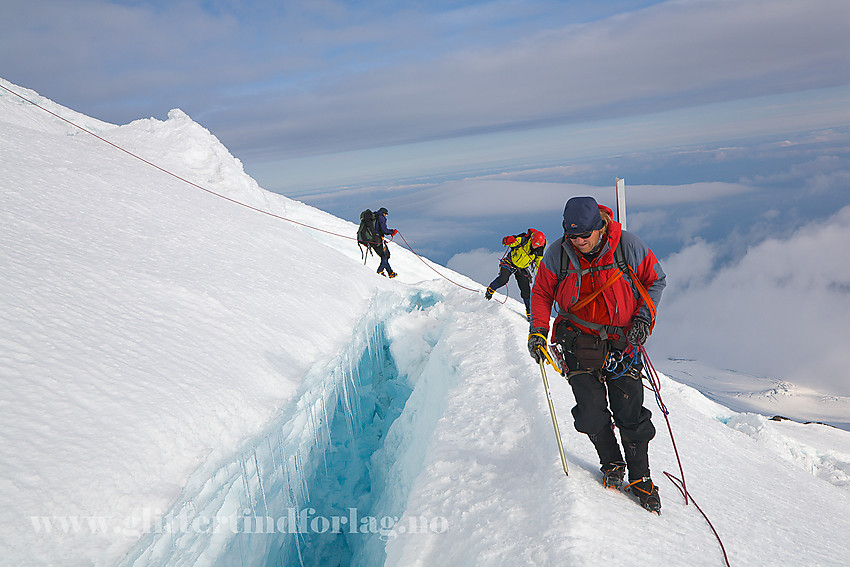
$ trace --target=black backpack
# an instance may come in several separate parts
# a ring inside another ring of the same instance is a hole
[[[360,213],[360,224],[357,233],[357,237],[358,243],[369,244],[376,242],[375,233],[375,213],[369,209],[367,209]]]
[[[361,254],[365,261],[366,257],[371,251],[371,245],[377,242],[375,231],[375,213],[369,209],[367,209],[360,213],[360,224],[357,231],[357,237],[358,245],[361,250]],[[364,245],[366,247],[365,254],[363,249]]]

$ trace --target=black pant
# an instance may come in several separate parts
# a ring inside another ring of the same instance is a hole
[[[378,270],[379,273],[385,271],[386,271],[388,276],[393,272],[388,261],[390,256],[390,252],[385,242],[382,240],[379,242],[371,243],[370,245],[373,249],[380,259]]]
[[[500,271],[498,276],[490,283],[489,288],[494,291],[507,284],[512,274],[513,274],[520,290],[520,294],[525,304],[527,312],[530,312],[531,276],[527,268],[520,269],[512,266],[508,266],[504,264],[500,264]]]
[[[572,410],[576,430],[588,435],[596,448],[602,465],[623,460],[613,429],[612,420],[619,430],[625,453],[630,481],[649,476],[648,443],[655,435],[655,428],[651,421],[651,412],[643,407],[644,391],[642,380],[627,374],[618,378],[600,380],[599,375],[605,377],[607,372],[601,370],[592,372],[570,374],[569,381],[577,404]]]

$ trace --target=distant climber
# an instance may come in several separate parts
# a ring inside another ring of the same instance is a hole
[[[390,252],[383,236],[395,236],[399,231],[387,227],[386,220],[388,209],[382,207],[375,212],[367,209],[360,214],[360,225],[357,232],[357,240],[362,252],[365,245],[366,251],[363,255],[364,263],[369,250],[373,250],[381,258],[377,273],[390,278],[396,277],[397,273],[392,270],[389,263]]]
[[[546,244],[545,234],[530,227],[525,233],[514,235],[504,236],[502,244],[509,247],[499,264],[500,268],[499,274],[490,284],[485,293],[485,299],[491,299],[495,291],[508,283],[510,276],[514,276],[520,290],[521,296],[525,304],[527,317],[531,321],[531,305],[530,301],[531,291],[532,271],[536,271],[542,259]]]
[[[539,361],[549,335],[550,312],[555,301],[560,306],[550,341],[573,391],[576,404],[572,411],[576,430],[588,435],[599,456],[604,487],[620,489],[628,469],[629,489],[649,511],[660,512],[661,503],[657,487],[650,478],[648,447],[655,434],[650,411],[643,407],[642,361],[638,349],[652,332],[656,307],[666,283],[666,277],[655,255],[638,236],[622,230],[621,224],[612,220],[612,209],[600,205],[591,197],[573,197],[567,202],[563,216],[564,236],[546,251],[532,290],[533,315],[528,342],[530,355]],[[619,430],[625,461],[615,434],[615,427]]]

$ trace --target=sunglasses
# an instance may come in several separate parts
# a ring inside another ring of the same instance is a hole
[[[586,239],[590,238],[593,232],[592,230],[584,233],[578,234],[567,235],[567,238],[571,240],[580,239]]]

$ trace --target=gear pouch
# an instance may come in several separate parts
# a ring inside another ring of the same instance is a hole
[[[556,330],[556,341],[563,347],[564,361],[569,371],[584,370],[597,370],[602,368],[606,361],[608,353],[608,343],[597,336],[583,333],[573,328],[566,323],[561,323]]]
[[[592,370],[597,370],[603,367],[606,361],[608,353],[608,345],[606,341],[597,336],[582,333],[577,336],[574,342],[573,352],[581,369]]]

